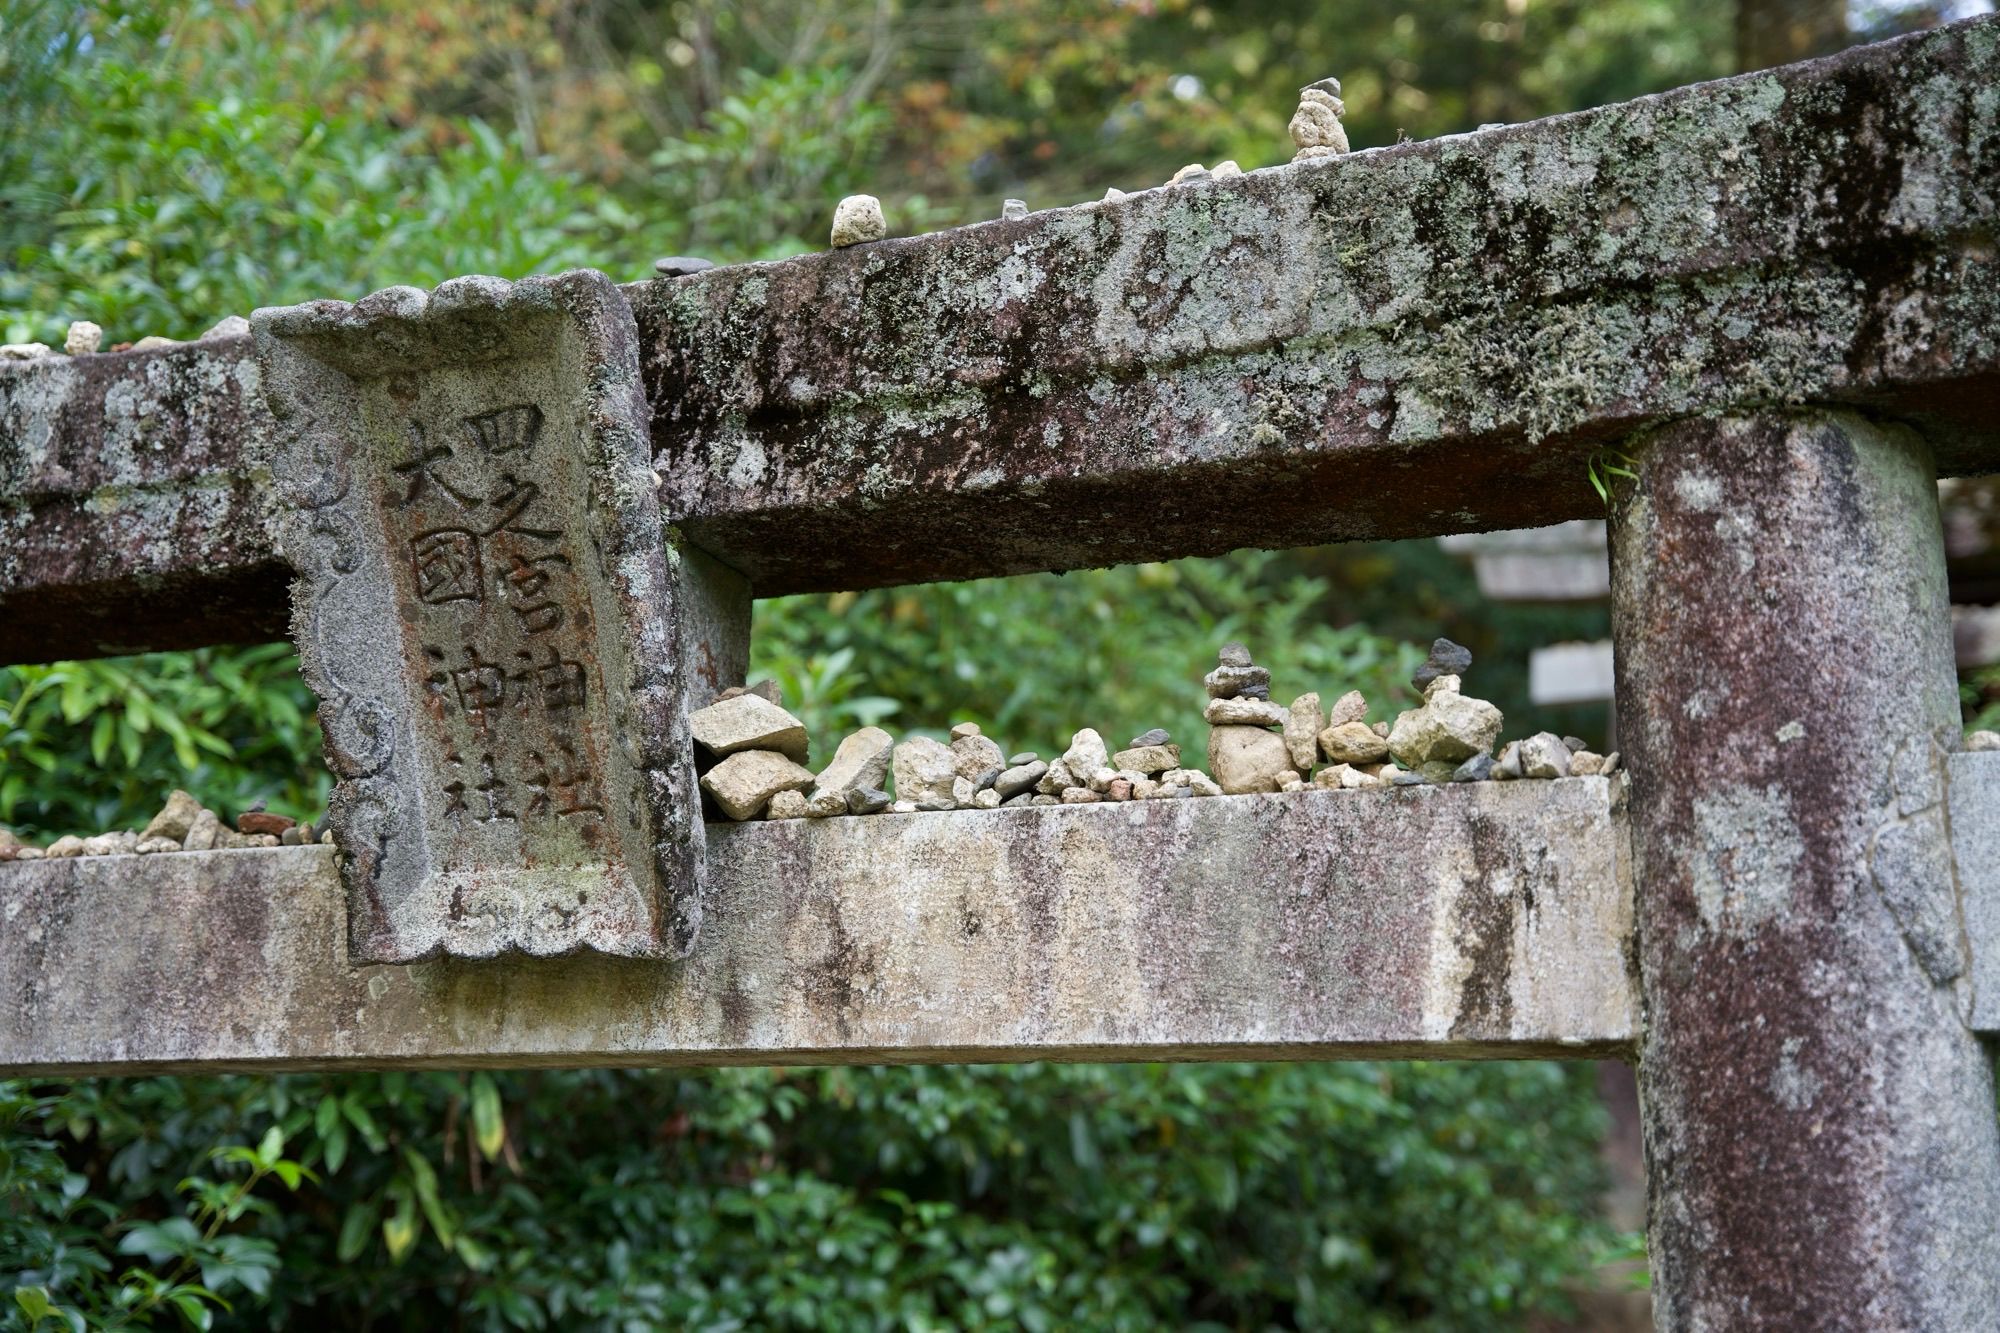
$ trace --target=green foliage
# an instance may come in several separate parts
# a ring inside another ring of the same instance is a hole
[[[37,1261],[16,1278],[84,1309],[96,1293],[188,1281],[237,1297],[238,1317],[216,1310],[218,1326],[246,1326],[249,1296],[274,1325],[421,1327],[452,1320],[473,1328],[1209,1328],[1471,1329],[1501,1326],[1555,1299],[1558,1280],[1590,1263],[1601,1238],[1580,1216],[1597,1182],[1591,1145],[1602,1130],[1582,1072],[1527,1065],[1050,1066],[629,1073],[449,1074],[136,1081],[78,1085],[28,1118],[29,1132],[60,1133],[90,1174],[93,1217],[167,1215],[163,1221],[72,1230],[70,1266],[58,1277]],[[180,1179],[204,1160],[251,1171],[226,1186]],[[251,1191],[270,1175],[302,1192],[284,1207]],[[64,1169],[38,1138],[37,1168],[54,1181]],[[60,1189],[29,1192],[38,1209],[60,1208]],[[269,1284],[269,1258],[283,1255],[283,1281]]]
[[[275,1123],[264,1129],[256,1145],[230,1143],[182,1155],[177,1161],[214,1172],[153,1181],[144,1209],[122,1213],[67,1163],[58,1135],[81,1141],[91,1132],[76,1103],[59,1097],[33,1097],[22,1084],[0,1081],[0,1282],[12,1295],[11,1305],[0,1309],[0,1330],[123,1328],[211,1328],[218,1312],[229,1314],[237,1300],[267,1301],[280,1263],[277,1244],[254,1228],[282,1216],[270,1200],[255,1193],[269,1179],[292,1191],[319,1178],[302,1163],[284,1156],[285,1134]]]
[[[1334,626],[1325,615],[1336,594],[1328,578],[1300,573],[1285,557],[1267,552],[1239,552],[1223,558],[774,600],[759,604],[752,640],[755,670],[777,679],[814,736],[834,737],[893,708],[897,727],[940,734],[959,721],[976,721],[1006,749],[1060,753],[1077,727],[1096,726],[1114,746],[1154,726],[1164,726],[1189,747],[1189,760],[1200,767],[1202,677],[1221,644],[1234,638],[1251,645],[1285,699],[1313,688],[1329,702],[1349,688],[1362,688],[1381,716],[1415,701],[1408,679],[1425,650],[1384,640],[1358,624]]]
[[[319,736],[293,650],[279,644],[0,669],[0,821],[26,836],[140,827],[159,808],[169,787],[182,786],[211,807],[231,814],[262,796],[272,809],[299,818],[316,818],[331,780],[318,762]]]

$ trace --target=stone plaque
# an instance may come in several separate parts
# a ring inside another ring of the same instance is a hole
[[[281,549],[296,571],[293,626],[337,781],[327,819],[343,854],[352,957],[369,962],[581,951],[652,958],[686,953],[698,928],[702,833],[683,698],[672,563],[654,496],[633,316],[618,289],[599,272],[579,271],[517,284],[480,276],[453,280],[432,292],[392,287],[353,304],[327,301],[257,312],[252,322],[267,395],[285,438],[275,459]]]

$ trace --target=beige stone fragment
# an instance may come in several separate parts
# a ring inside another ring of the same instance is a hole
[[[817,777],[814,797],[831,796],[844,800],[849,792],[863,788],[883,789],[886,785],[890,759],[894,744],[893,736],[882,728],[870,726],[855,731],[841,741],[832,759]]]
[[[139,854],[156,854],[183,850],[181,843],[176,839],[164,837],[142,837],[133,850]]]
[[[180,340],[165,337],[157,335],[148,335],[137,340],[129,350],[142,352],[146,351],[167,349],[182,345]]]
[[[1326,726],[1339,726],[1346,723],[1364,721],[1367,710],[1367,701],[1360,690],[1349,690],[1328,709]]]
[[[809,754],[807,733],[802,723],[793,714],[755,693],[746,693],[713,703],[688,715],[689,729],[696,743],[718,758],[746,750],[776,751],[803,765]]]
[[[64,351],[71,356],[89,355],[97,352],[102,344],[103,330],[99,325],[87,320],[77,320],[68,325],[64,342]]]
[[[1074,777],[1076,785],[1083,785],[1094,772],[1109,765],[1109,751],[1101,735],[1094,728],[1083,728],[1074,733],[1070,744],[1063,757],[1063,762]]]
[[[805,817],[808,813],[809,803],[803,792],[788,789],[776,792],[769,798],[765,817],[770,820],[796,819]]]
[[[1002,804],[1002,799],[997,790],[990,787],[978,791],[973,797],[972,806],[979,809],[996,809]]]
[[[830,237],[833,248],[844,248],[863,243],[882,239],[886,234],[886,223],[879,199],[873,195],[861,194],[843,198],[836,207],[833,218]]]
[[[1100,794],[1085,787],[1072,787],[1061,793],[1060,802],[1066,805],[1097,803],[1103,801],[1104,797]]]
[[[1389,754],[1389,743],[1363,722],[1349,722],[1327,728],[1319,733],[1317,739],[1320,750],[1331,763],[1368,764],[1379,762]]]
[[[75,835],[65,835],[50,843],[45,851],[46,856],[53,858],[68,858],[82,856],[85,840]]]
[[[1588,750],[1581,750],[1572,753],[1569,762],[1569,776],[1588,776],[1602,774],[1605,756]]]
[[[192,820],[182,841],[183,850],[203,851],[215,849],[225,831],[219,819],[212,811],[201,809]]]
[[[1181,750],[1178,744],[1170,744],[1136,747],[1120,751],[1112,757],[1112,765],[1119,770],[1129,770],[1146,776],[1163,772],[1179,766]]]
[[[955,754],[949,747],[929,737],[913,736],[894,747],[891,761],[897,799],[950,808],[954,805],[953,784],[957,778]]]
[[[804,814],[810,818],[828,818],[848,813],[848,802],[845,793],[823,792],[816,792],[807,799]]]
[[[166,802],[140,832],[141,839],[173,839],[178,843],[188,836],[188,831],[202,811],[202,803],[178,788],[166,797]]]
[[[950,747],[955,757],[955,770],[958,775],[971,781],[975,790],[990,786],[1006,768],[1006,756],[997,743],[974,730],[953,740]]]
[[[1282,737],[1258,726],[1218,726],[1211,729],[1208,748],[1209,767],[1223,794],[1242,794],[1275,791],[1279,775],[1290,770],[1290,753]]]
[[[1296,697],[1289,707],[1283,733],[1295,770],[1309,774],[1317,760],[1317,737],[1328,726],[1318,692],[1309,692]]]
[[[755,818],[779,791],[803,792],[814,784],[813,773],[784,754],[763,750],[743,750],[729,755],[704,775],[700,784],[729,818],[740,821]]]
[[[1204,709],[1204,719],[1211,727],[1234,726],[1283,727],[1288,719],[1288,712],[1284,707],[1269,701],[1245,697],[1212,698]]]

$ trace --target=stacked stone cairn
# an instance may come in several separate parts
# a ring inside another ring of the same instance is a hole
[[[198,851],[304,845],[318,840],[331,842],[331,834],[317,835],[311,822],[302,823],[284,815],[255,808],[239,813],[233,828],[184,790],[174,790],[159,813],[141,831],[119,830],[90,836],[64,835],[42,848],[25,843],[12,833],[0,828],[0,861]]]
[[[1298,162],[1346,154],[1349,150],[1349,142],[1341,121],[1345,111],[1339,79],[1330,77],[1301,88],[1299,105],[1287,127],[1296,149],[1293,161]]]

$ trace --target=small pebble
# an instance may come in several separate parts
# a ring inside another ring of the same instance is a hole
[[[1601,774],[1604,757],[1586,749],[1573,751],[1570,758],[1569,776],[1588,776]]]
[[[1028,215],[1029,210],[1024,200],[1009,198],[1004,200],[1001,215],[1002,220],[1011,221],[1024,220]]]
[[[1008,767],[1018,767],[1038,762],[1038,756],[1033,752],[1022,752],[1009,758]]]
[[[1208,178],[1210,173],[1204,165],[1199,163],[1191,163],[1178,170],[1169,181],[1169,185],[1177,185]]]
[[[772,820],[797,819],[806,817],[808,801],[804,793],[799,790],[779,790],[770,797],[765,818]]]
[[[1097,792],[1085,787],[1072,787],[1063,792],[1060,799],[1062,804],[1068,805],[1094,803],[1101,802],[1104,798]]]
[[[37,342],[0,344],[0,360],[34,360],[53,355],[53,351],[46,344]]]
[[[997,809],[1002,803],[1002,799],[999,793],[990,787],[977,792],[972,803],[975,808],[982,809]]]
[[[862,194],[843,198],[835,209],[831,230],[831,245],[835,248],[844,248],[881,239],[886,235],[886,223],[879,199],[871,195]]]
[[[1215,165],[1210,174],[1215,178],[1241,177],[1244,173],[1239,165],[1233,160],[1225,160]]]
[[[954,725],[950,730],[950,738],[955,741],[982,734],[979,724],[972,722],[964,722]]]
[[[179,340],[156,335],[149,335],[141,338],[131,345],[129,350],[141,352],[171,348],[182,345]]]
[[[1162,728],[1154,728],[1132,738],[1127,748],[1136,749],[1153,746],[1165,746],[1171,742],[1170,732]]]
[[[1561,738],[1564,744],[1573,754],[1587,749],[1587,742],[1576,736],[1566,735]]]
[[[2000,751],[2000,733],[1992,730],[1977,730],[1965,736],[1961,750],[1968,752],[1987,752]]]
[[[103,332],[100,326],[88,320],[79,320],[71,323],[67,329],[64,344],[64,351],[72,357],[96,353],[102,344]]]
[[[662,277],[673,277],[686,276],[705,271],[715,266],[712,261],[703,258],[682,256],[669,256],[658,259],[654,262],[655,275]]]
[[[915,802],[903,800],[897,800],[888,807],[889,812],[895,814],[909,814],[916,813],[918,808]]]
[[[251,330],[248,319],[240,315],[229,315],[220,320],[200,335],[202,341],[221,338],[247,336]]]
[[[1389,778],[1390,784],[1394,786],[1404,786],[1427,785],[1428,779],[1421,774],[1400,770]]]
[[[1128,801],[1133,798],[1134,786],[1131,782],[1123,778],[1115,778],[1107,784],[1105,793],[1110,800],[1117,801]]]
[[[1204,720],[1211,726],[1238,726],[1283,727],[1290,716],[1287,709],[1270,701],[1246,696],[1212,698],[1204,711]]]
[[[1115,202],[1127,197],[1127,193],[1115,187],[1108,187],[1102,198],[1102,202]]]

